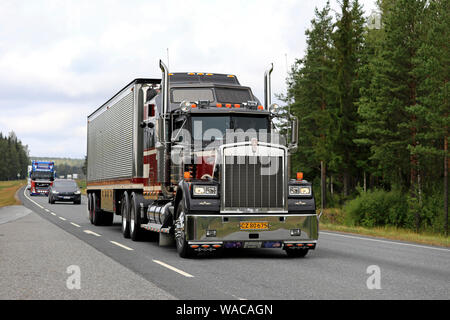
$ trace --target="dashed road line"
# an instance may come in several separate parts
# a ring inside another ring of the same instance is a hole
[[[189,278],[193,278],[194,276],[181,270],[167,264],[161,261],[158,260],[154,260],[152,261],[162,266],[180,274],[184,276]]]
[[[57,217],[60,219],[64,221],[68,220],[62,217]]]
[[[52,212],[49,212],[51,215],[56,216],[56,214]]]
[[[135,250],[119,243],[114,241],[109,241],[112,243],[127,250],[131,251]]]
[[[85,233],[90,234],[95,236],[100,237],[101,235],[89,230],[84,230]]]
[[[81,226],[75,223],[71,222],[69,223],[73,225],[76,227],[80,228]]]

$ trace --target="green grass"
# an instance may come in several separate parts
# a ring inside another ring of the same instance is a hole
[[[18,205],[22,203],[19,200],[15,198],[15,195],[18,189],[27,184],[26,180],[16,180],[14,181],[0,181],[0,207],[8,206],[13,205]]]
[[[76,181],[78,185],[78,187],[79,187],[82,194],[86,195],[86,180],[84,179],[77,179]]]
[[[344,217],[342,211],[339,209],[326,209],[320,220],[320,229],[324,230],[363,235],[394,240],[411,242],[420,244],[450,247],[450,239],[441,234],[439,234],[428,232],[423,232],[417,233],[413,230],[388,226],[382,227],[372,227],[350,226],[344,224]]]

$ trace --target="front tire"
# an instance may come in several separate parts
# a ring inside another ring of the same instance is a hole
[[[186,241],[185,224],[185,217],[186,211],[184,203],[184,199],[182,199],[178,206],[177,210],[175,226],[175,239],[177,251],[180,257],[185,258],[189,258],[194,255],[194,251],[190,248],[187,239]]]

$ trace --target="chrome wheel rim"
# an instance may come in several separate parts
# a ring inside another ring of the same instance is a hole
[[[130,228],[132,233],[134,232],[135,224],[134,226],[135,220],[134,215],[135,213],[133,208],[132,207],[130,214],[131,218],[130,216]]]
[[[177,247],[180,248],[183,246],[184,242],[184,220],[185,216],[184,211],[181,211],[178,218],[177,218],[175,227],[175,235]]]

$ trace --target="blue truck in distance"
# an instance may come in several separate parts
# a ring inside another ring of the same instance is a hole
[[[48,195],[49,189],[53,184],[54,179],[55,175],[55,167],[53,161],[43,161],[33,160],[32,162],[30,175],[31,181],[30,196],[39,195]]]

